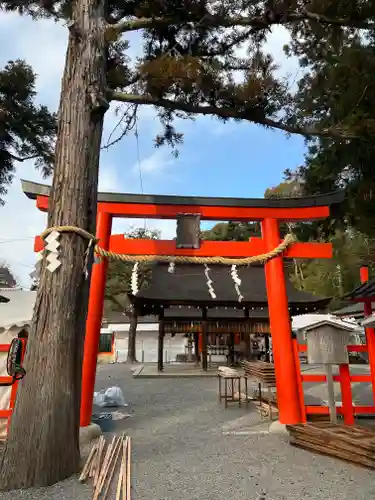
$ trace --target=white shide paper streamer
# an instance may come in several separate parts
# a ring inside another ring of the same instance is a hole
[[[210,294],[211,298],[216,299],[216,295],[212,286],[212,281],[210,278],[209,274],[210,268],[206,265],[208,264],[204,264],[205,269],[204,273],[205,273],[207,287]]]
[[[244,298],[240,291],[241,280],[238,275],[237,267],[236,265],[232,265],[231,268],[231,275],[235,285],[235,289],[237,293],[238,297],[238,301],[241,302]]]
[[[139,290],[138,289],[138,268],[139,264],[140,263],[136,262],[135,263],[132,270],[131,281],[131,286],[132,294],[135,295],[136,295]]]

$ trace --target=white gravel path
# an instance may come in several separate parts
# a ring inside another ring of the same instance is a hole
[[[133,440],[134,490],[132,500],[202,500],[363,500],[375,497],[374,473],[336,460],[291,448],[284,438],[275,435],[255,434],[243,436],[223,435],[223,431],[233,428],[248,428],[259,420],[255,413],[245,417],[248,410],[234,406],[226,410],[217,401],[216,379],[132,379],[128,368],[123,365],[99,367],[97,388],[117,384],[121,386],[133,418],[116,421],[116,431],[128,431]],[[91,489],[78,484],[77,478],[72,478],[51,488],[0,494],[0,500],[82,500],[91,499]]]

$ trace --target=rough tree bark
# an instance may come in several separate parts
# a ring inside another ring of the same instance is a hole
[[[80,459],[79,442],[79,422],[83,341],[88,299],[88,282],[83,272],[87,242],[75,234],[63,234],[60,239],[62,264],[58,270],[51,274],[43,264],[25,362],[26,376],[20,386],[5,454],[1,465],[0,478],[0,488],[4,490],[52,484],[78,471]],[[105,0],[75,0],[61,93],[55,167],[48,220],[48,226],[61,225],[74,225],[93,232],[95,228],[99,158],[105,106],[98,106],[94,96],[104,96],[106,85],[106,47],[103,22],[105,11]]]
[[[128,315],[130,323],[129,326],[128,343],[128,347],[127,362],[132,363],[137,363],[136,354],[136,337],[138,321],[138,316],[136,311],[132,308]]]

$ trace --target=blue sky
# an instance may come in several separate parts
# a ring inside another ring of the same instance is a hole
[[[184,142],[181,146],[179,158],[175,159],[168,147],[154,149],[153,141],[160,126],[151,107],[142,107],[139,123],[139,162],[135,136],[129,136],[107,151],[102,151],[100,173],[100,191],[140,192],[139,165],[142,172],[144,191],[149,193],[249,197],[262,197],[266,188],[276,185],[282,180],[283,171],[287,168],[293,169],[303,161],[304,143],[302,137],[294,136],[288,138],[282,132],[267,130],[248,123],[237,124],[232,122],[224,124],[210,117],[201,117],[193,121],[179,121],[177,129],[185,134]],[[66,29],[49,21],[35,22],[14,14],[0,14],[0,66],[4,65],[8,60],[20,58],[31,64],[38,75],[37,85],[38,100],[53,109],[57,106],[66,45]],[[51,183],[42,180],[30,162],[20,165],[7,197],[5,207],[0,208],[0,259],[10,266],[22,285],[27,286],[30,282],[29,275],[36,260],[32,250],[33,237],[45,228],[45,215],[37,212],[33,203],[24,196],[20,188],[20,178]],[[298,72],[298,66],[295,60],[286,59],[282,52],[282,47],[288,38],[285,30],[279,28],[271,34],[266,47],[274,56],[280,67],[279,72],[294,81]],[[172,221],[150,221],[148,226],[161,228],[164,238],[172,238],[176,227]],[[136,221],[120,220],[114,224],[113,233],[124,232],[131,226],[140,225]],[[104,143],[116,124],[117,118],[111,111],[106,118],[104,137]],[[133,58],[137,55],[140,46],[138,35],[132,35],[130,53]]]

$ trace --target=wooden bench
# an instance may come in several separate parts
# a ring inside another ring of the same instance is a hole
[[[241,408],[242,402],[243,397],[247,406],[248,404],[248,386],[247,379],[238,374],[235,370],[227,369],[221,371],[219,367],[218,377],[219,383],[219,401],[220,403],[223,399],[225,404],[225,408],[227,408],[229,402],[237,402]],[[244,387],[245,392],[242,395],[241,388],[242,390],[241,383],[242,381],[244,381]]]

